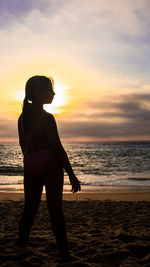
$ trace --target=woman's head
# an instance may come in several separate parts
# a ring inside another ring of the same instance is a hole
[[[51,103],[53,99],[55,94],[53,90],[53,88],[54,82],[52,78],[48,78],[44,76],[40,76],[38,75],[30,78],[27,82],[25,88],[25,97],[23,105],[23,120],[24,130],[26,134],[29,132],[32,124],[32,113],[33,109],[31,107],[35,105],[31,105],[28,101],[28,100],[33,102],[32,103],[36,104],[36,107],[41,107],[41,105],[45,104],[49,104]]]
[[[37,75],[38,76],[34,76],[29,79],[26,84],[25,91],[26,99],[33,102],[37,102],[41,104],[47,104],[51,103],[55,94],[53,90],[54,84],[54,82],[52,78],[49,78],[45,76],[41,76]]]

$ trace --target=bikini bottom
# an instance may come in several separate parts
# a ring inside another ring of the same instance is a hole
[[[29,153],[24,156],[24,170],[32,176],[37,177],[44,175],[51,167],[56,159],[52,151],[50,150],[40,150],[36,151]]]

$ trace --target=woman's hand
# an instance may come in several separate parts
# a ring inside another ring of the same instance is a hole
[[[70,177],[69,177],[72,187],[71,191],[74,193],[80,191],[81,189],[80,183],[81,183],[77,178],[75,175]]]

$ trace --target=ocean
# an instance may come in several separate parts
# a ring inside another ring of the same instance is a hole
[[[63,145],[67,153],[75,173],[78,178],[81,182],[81,186],[86,188],[97,188],[100,186],[105,187],[146,187],[150,186],[150,141],[131,141],[129,142],[63,142]],[[0,143],[0,191],[16,191],[20,192],[23,191],[23,159],[20,147],[17,143]],[[68,177],[66,172],[64,182],[66,190],[70,190]]]

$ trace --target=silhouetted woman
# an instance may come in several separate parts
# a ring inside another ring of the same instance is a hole
[[[67,244],[67,236],[63,212],[62,209],[62,196],[64,176],[64,169],[69,176],[70,181],[72,185],[72,189],[73,193],[80,190],[80,183],[73,171],[66,153],[60,141],[54,116],[43,109],[43,104],[51,104],[55,94],[53,90],[53,80],[44,76],[33,76],[27,81],[25,91],[25,97],[23,107],[23,111],[18,120],[19,141],[24,157],[24,193],[25,197],[23,214],[19,224],[19,244],[21,247],[25,247],[27,243],[34,218],[38,210],[41,198],[43,187],[45,184],[46,192],[47,207],[50,215],[52,226],[60,253],[62,260],[64,261],[69,259],[69,254]]]

